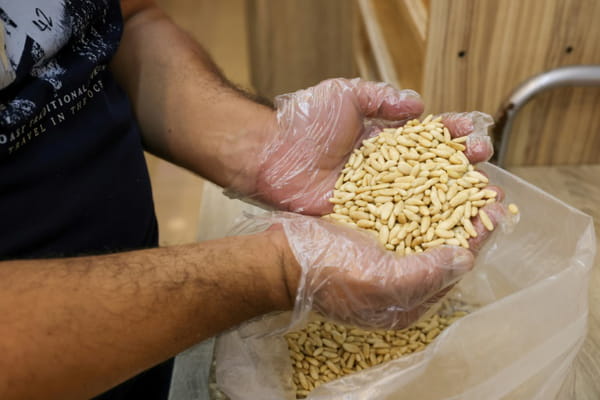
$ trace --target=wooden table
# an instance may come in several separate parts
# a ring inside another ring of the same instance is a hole
[[[600,249],[600,185],[600,165],[588,165],[584,166],[538,167],[520,167],[510,168],[510,171],[573,206],[593,217],[597,238],[597,245]],[[576,362],[576,400],[595,400],[600,399],[600,257],[596,256],[591,275],[589,297],[589,310],[590,308],[588,335]]]

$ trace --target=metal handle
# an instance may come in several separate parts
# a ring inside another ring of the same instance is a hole
[[[495,159],[496,164],[503,167],[506,160],[506,155],[513,122],[519,111],[534,97],[540,93],[555,88],[562,87],[585,86],[600,86],[600,65],[581,65],[577,66],[569,66],[553,69],[535,76],[527,80],[516,89],[503,104],[496,119],[496,125],[494,129],[494,139],[497,157],[496,155]]]

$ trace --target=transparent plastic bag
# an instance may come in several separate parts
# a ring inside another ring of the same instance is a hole
[[[507,199],[518,204],[521,210],[521,220],[510,234],[496,234],[480,253],[474,270],[465,276],[451,294],[474,308],[473,312],[454,323],[424,350],[339,379],[321,386],[310,393],[308,399],[342,399],[346,400],[385,399],[453,400],[536,399],[572,399],[575,395],[565,385],[574,359],[585,338],[588,309],[588,279],[596,248],[592,218],[584,214],[505,171],[487,164],[480,166],[494,182],[505,190]],[[215,349],[217,363],[216,372],[218,385],[232,400],[251,399],[272,400],[295,399],[291,366],[284,334],[289,327],[290,313],[280,313],[253,320],[218,338]]]

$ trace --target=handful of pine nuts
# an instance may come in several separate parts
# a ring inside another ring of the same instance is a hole
[[[387,249],[406,255],[444,244],[469,248],[468,239],[478,236],[470,219],[478,215],[485,228],[491,232],[494,228],[492,221],[482,208],[486,205],[496,201],[497,192],[486,188],[488,181],[486,176],[475,170],[464,153],[467,136],[452,138],[448,129],[441,123],[441,117],[434,118],[431,114],[421,122],[416,119],[397,129],[384,129],[379,135],[363,141],[363,145],[352,153],[335,185],[333,197],[329,201],[334,204],[334,212],[323,217],[372,232]],[[510,204],[509,210],[518,214],[517,206]]]
[[[336,182],[333,196],[329,201],[334,204],[334,212],[323,217],[371,232],[386,249],[405,255],[422,252],[429,248],[442,245],[454,245],[469,248],[468,239],[478,237],[470,218],[478,216],[485,229],[492,231],[495,227],[483,207],[496,201],[497,192],[488,188],[488,178],[476,170],[465,155],[467,137],[452,138],[448,129],[442,123],[440,118],[429,115],[421,122],[416,119],[397,129],[385,129],[375,137],[365,140],[360,148],[354,150]],[[310,322],[304,330],[285,334],[294,371],[293,380],[298,398],[305,398],[310,391],[322,384],[341,377],[423,349],[454,321],[467,313],[461,311],[448,314],[438,314],[403,330],[383,330],[367,331],[324,321]],[[519,212],[516,205],[512,204],[507,208],[513,215]]]

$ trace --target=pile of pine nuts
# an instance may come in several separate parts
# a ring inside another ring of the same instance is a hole
[[[316,387],[346,375],[422,350],[453,322],[467,313],[463,311],[456,311],[446,317],[437,314],[410,327],[402,330],[380,330],[368,331],[321,320],[310,322],[303,330],[285,334],[294,371],[293,380],[296,387],[296,398],[303,399]]]
[[[379,135],[363,141],[363,145],[352,153],[335,185],[333,197],[329,201],[334,204],[334,212],[323,217],[372,232],[387,249],[406,255],[444,244],[469,248],[468,239],[478,236],[470,219],[478,215],[485,228],[491,231],[495,228],[490,218],[482,208],[487,204],[495,202],[497,194],[494,190],[486,189],[488,178],[474,169],[464,153],[466,137],[451,138],[449,130],[441,123],[441,117],[434,118],[431,114],[421,122],[416,119],[397,129],[384,129]],[[516,206],[510,205],[511,211],[517,213]]]

